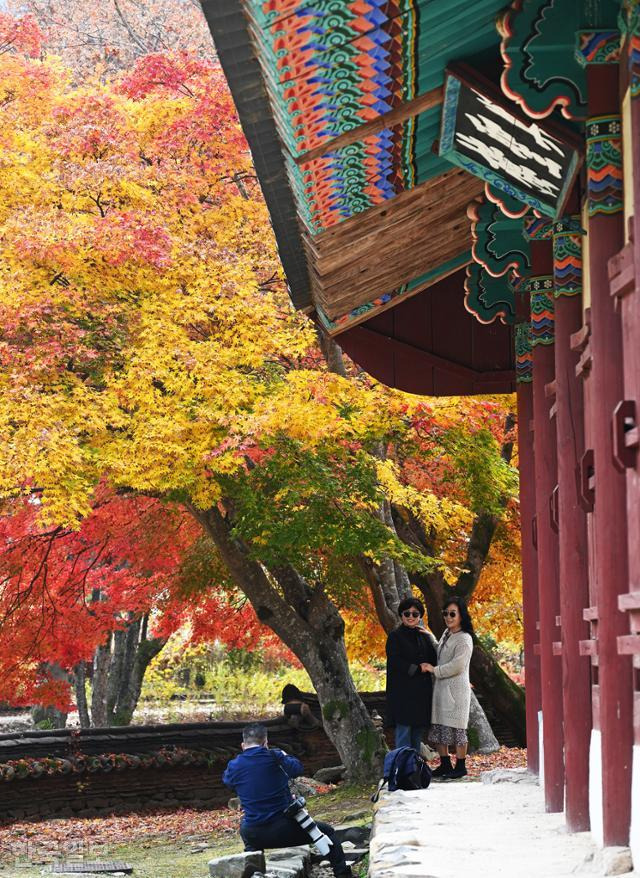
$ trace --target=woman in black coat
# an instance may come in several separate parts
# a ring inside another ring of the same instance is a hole
[[[395,747],[410,746],[419,751],[425,729],[431,724],[432,676],[427,669],[438,662],[433,638],[421,624],[424,613],[424,606],[418,599],[409,598],[402,601],[397,609],[402,623],[389,634],[386,645],[387,663],[387,721],[396,726]]]

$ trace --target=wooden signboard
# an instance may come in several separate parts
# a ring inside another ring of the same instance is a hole
[[[546,120],[542,123],[524,117],[490,84],[470,68],[460,65],[446,70],[444,99],[439,150],[441,156],[547,216],[560,217],[581,163],[580,140],[571,132]]]

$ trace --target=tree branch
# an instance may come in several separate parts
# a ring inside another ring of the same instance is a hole
[[[362,555],[359,559],[359,563],[369,587],[378,619],[385,632],[390,633],[396,626],[398,621],[397,617],[390,608],[387,603],[378,572],[372,560]]]
[[[316,321],[315,326],[317,335],[321,350],[329,371],[346,378],[347,374],[342,352],[342,350],[320,323]]]
[[[149,48],[147,44],[143,42],[133,29],[121,10],[118,0],[113,0],[113,4],[117,14],[130,37],[145,55],[149,52]]]

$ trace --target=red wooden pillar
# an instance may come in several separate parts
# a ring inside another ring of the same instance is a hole
[[[579,356],[576,373],[583,389],[585,450],[581,458],[578,476],[580,501],[586,516],[588,561],[588,595],[583,605],[583,617],[589,629],[588,637],[579,643],[579,652],[590,662],[592,723],[590,749],[589,794],[590,821],[592,832],[601,843],[602,829],[602,782],[600,714],[599,709],[597,607],[594,504],[595,492],[595,479],[593,472],[592,402],[594,390],[592,382],[592,359],[590,342],[591,314],[589,307],[584,314],[584,325],[571,337],[571,349]]]
[[[531,254],[532,274],[529,281],[533,356],[533,394],[537,540],[540,632],[541,695],[543,731],[543,748],[542,761],[546,810],[552,812],[562,811],[564,806],[563,728],[562,713],[562,670],[560,658],[554,654],[553,644],[560,639],[557,618],[559,611],[558,537],[552,519],[552,500],[557,477],[556,430],[550,419],[550,407],[545,388],[554,381],[553,316],[553,258],[550,240],[531,240]],[[544,224],[549,239],[551,230],[550,224]],[[538,222],[537,236],[541,234]]]
[[[535,649],[538,639],[537,625],[539,620],[537,566],[534,528],[535,524],[535,470],[534,466],[532,358],[530,314],[528,294],[517,293],[516,356],[520,494],[521,543],[523,598],[527,748],[527,768],[534,773],[539,773],[539,740],[538,717],[541,705],[540,684],[540,661]]]
[[[623,396],[622,338],[620,316],[610,295],[607,261],[619,251],[623,243],[621,146],[617,64],[597,64],[588,66],[589,118],[586,125],[588,179],[589,257],[591,297],[591,337],[593,398],[590,415],[593,440],[595,479],[595,553],[602,774],[602,841],[604,845],[627,845],[629,838],[631,799],[632,716],[631,661],[617,652],[617,637],[626,633],[626,620],[618,608],[618,596],[628,590],[627,532],[625,476],[615,463],[611,427],[614,408]]]
[[[582,383],[576,374],[577,356],[571,349],[571,336],[579,331],[582,325],[582,236],[580,216],[569,216],[554,224],[555,386],[558,469],[558,506],[560,599],[564,734],[565,780],[566,785],[565,808],[568,827],[572,831],[589,830],[589,752],[591,732],[591,684],[589,659],[580,654],[579,642],[589,637],[588,626],[583,617],[583,608],[589,605],[589,581],[586,516],[581,506],[578,473],[581,458],[584,452],[584,416]]]

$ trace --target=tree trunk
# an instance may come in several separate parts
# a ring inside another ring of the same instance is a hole
[[[326,331],[319,322],[316,322],[316,330],[321,349],[329,370],[330,371],[343,377],[347,376],[346,370],[341,349],[335,341]]]
[[[139,700],[145,673],[151,661],[162,649],[167,642],[167,638],[147,637],[148,616],[139,620],[129,639],[129,648],[125,656],[124,672],[120,682],[118,697],[113,716],[113,725],[128,725],[131,721]]]
[[[137,623],[133,621],[126,630],[120,629],[114,631],[111,640],[111,649],[107,673],[106,696],[106,717],[108,726],[114,724],[114,717],[117,707],[119,690],[123,676],[128,670],[125,665],[126,638],[132,627],[137,627]]]
[[[146,616],[130,619],[126,627],[114,631],[105,645],[98,647],[94,655],[94,671],[90,722],[84,698],[87,723],[96,727],[107,726],[124,726],[130,724],[139,700],[145,672],[152,659],[159,653],[166,643],[166,638],[148,637],[148,620]],[[81,712],[81,697],[77,693],[78,708]],[[76,694],[80,683],[76,675]]]
[[[344,623],[337,609],[327,596],[320,583],[311,587],[290,565],[268,571],[249,557],[246,547],[231,536],[231,522],[216,506],[204,512],[189,505],[189,510],[214,542],[233,579],[251,602],[260,621],[269,626],[300,660],[309,674],[319,699],[325,731],[336,748],[351,780],[363,782],[373,782],[380,777],[384,744],[357,692],[349,670],[344,641]]]
[[[480,754],[488,754],[498,751],[500,746],[483,709],[473,691],[472,690],[469,720],[468,726],[470,734],[469,742],[472,750]],[[478,741],[472,742],[471,738],[473,733],[473,729]]]
[[[476,640],[470,666],[470,678],[474,687],[499,716],[502,723],[509,728],[515,741],[522,747],[526,746],[525,694],[524,689],[514,682],[504,671],[496,660]]]
[[[445,596],[449,591],[449,587],[443,575],[439,570],[427,575],[423,574],[415,574],[414,580],[420,591],[425,605],[429,626],[438,639],[444,631],[444,624],[442,616],[442,612]]]
[[[479,513],[474,520],[462,572],[458,576],[455,587],[455,592],[467,601],[471,598],[487,558],[498,521],[496,516],[485,513]]]
[[[368,584],[373,601],[377,617],[381,625],[387,634],[391,632],[398,624],[398,616],[388,607],[377,567],[371,559],[363,556],[360,559],[360,565],[363,571]]]
[[[88,728],[92,725],[88,707],[86,692],[86,667],[85,662],[79,662],[74,668],[74,687],[81,728]]]
[[[111,635],[109,635],[105,644],[98,647],[94,653],[93,668],[93,683],[91,705],[91,724],[95,727],[104,727],[108,725],[107,714],[107,697],[108,677],[111,658]]]

